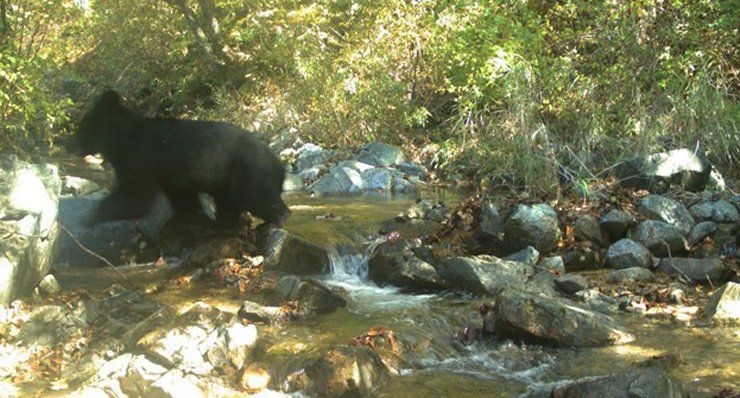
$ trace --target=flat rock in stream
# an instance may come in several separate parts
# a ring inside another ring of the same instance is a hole
[[[687,278],[689,282],[705,284],[719,284],[727,280],[729,276],[729,267],[719,258],[700,259],[686,258],[661,258],[656,271],[671,275],[675,275],[683,278]]]
[[[302,276],[326,273],[329,269],[329,257],[327,251],[319,246],[299,237],[289,233],[282,229],[274,229],[269,232],[266,247],[266,258],[263,267],[266,270],[274,270]]]
[[[504,337],[538,343],[570,347],[591,347],[625,343],[632,341],[634,337],[619,326],[611,317],[584,309],[570,300],[546,297],[509,288],[504,290],[497,295],[493,313],[496,333]]]
[[[293,275],[288,275],[280,278],[277,282],[274,289],[277,300],[281,303],[287,301],[298,301],[303,309],[304,314],[324,314],[333,312],[338,308],[346,306],[346,300],[319,282],[315,280],[303,278]]]
[[[402,240],[389,240],[380,244],[374,251],[368,262],[368,276],[375,282],[381,285],[388,284],[401,287],[410,292],[421,292],[438,291],[444,289],[446,283],[440,276],[434,266],[418,258],[406,245]]]
[[[704,312],[704,318],[718,324],[740,324],[740,284],[731,282],[728,282],[711,295]]]
[[[449,257],[436,265],[437,271],[448,287],[461,291],[484,295],[495,295],[505,288],[513,286],[534,291],[552,291],[553,286],[543,286],[535,281],[536,268],[523,262],[505,260],[487,255],[480,255],[471,257]]]

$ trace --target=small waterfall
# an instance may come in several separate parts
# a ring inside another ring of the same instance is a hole
[[[367,281],[368,275],[368,262],[374,251],[378,245],[386,240],[382,237],[370,241],[364,244],[364,248],[345,244],[338,245],[329,247],[328,251],[330,263],[330,273],[332,278],[341,279],[356,279],[359,281]]]

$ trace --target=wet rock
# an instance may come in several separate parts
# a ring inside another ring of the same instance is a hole
[[[88,326],[84,318],[79,316],[65,307],[53,305],[43,305],[33,309],[29,315],[29,319],[21,326],[15,339],[21,344],[51,347],[69,340],[73,334],[81,334]]]
[[[309,168],[323,164],[333,156],[333,152],[322,148],[320,146],[310,143],[305,144],[297,150],[298,154],[295,166],[296,172],[301,172]]]
[[[479,224],[482,232],[492,237],[497,238],[503,237],[505,226],[505,220],[501,215],[496,205],[488,201],[482,205],[481,210]]]
[[[299,191],[303,189],[303,179],[299,175],[287,173],[285,177],[283,184],[283,190],[286,192]]]
[[[424,166],[417,164],[413,162],[405,161],[407,162],[401,162],[396,165],[397,169],[401,172],[407,175],[413,176],[417,176],[422,179],[427,178],[428,174],[428,170]]]
[[[651,271],[643,267],[631,267],[629,268],[618,269],[610,272],[607,276],[607,281],[614,283],[621,283],[643,281],[650,281],[654,280],[654,276]]]
[[[712,294],[703,313],[705,319],[712,321],[717,324],[736,324],[740,323],[740,284],[732,282],[728,282]]]
[[[688,236],[687,239],[689,246],[693,246],[703,241],[707,237],[715,233],[718,228],[717,224],[711,221],[704,221],[699,223],[698,223],[693,227]]]
[[[729,268],[724,263],[722,259],[715,258],[707,259],[677,258],[661,258],[657,267],[657,271],[670,275],[675,275],[686,279],[691,282],[706,284],[712,283],[719,284],[727,280],[729,276]]]
[[[205,394],[191,379],[184,377],[183,372],[176,369],[169,371],[151,385],[146,394],[147,398],[181,398],[186,397],[191,398],[205,398]]]
[[[586,381],[578,382],[562,387],[558,387],[552,390],[550,397],[555,398],[582,397],[638,398],[650,398],[654,397],[673,398],[687,398],[691,395],[685,390],[681,382],[672,376],[662,366],[648,366],[646,367],[638,367],[621,373]]]
[[[391,190],[392,177],[391,173],[388,169],[380,168],[373,168],[366,171],[362,172],[361,176],[363,189],[373,191],[390,192]]]
[[[267,241],[266,258],[263,267],[266,270],[276,270],[298,275],[305,275],[322,274],[328,271],[329,267],[329,258],[326,250],[297,236],[293,235],[282,229],[274,229],[269,232]]]
[[[125,374],[118,379],[121,390],[129,396],[142,396],[156,380],[162,377],[168,370],[162,366],[151,361],[142,355],[137,355],[132,358],[129,363]]]
[[[699,219],[706,221],[712,221],[716,223],[736,223],[740,222],[740,214],[735,206],[731,203],[725,200],[719,200],[715,201],[705,201],[691,207],[691,212]]]
[[[209,240],[199,245],[184,259],[182,264],[184,268],[203,268],[213,262],[228,258],[238,258],[241,253],[246,247],[246,242],[240,238],[234,237],[222,237]]]
[[[456,290],[470,292],[476,294],[496,294],[506,287],[515,286],[522,288],[526,288],[535,273],[534,267],[521,262],[509,261],[486,255],[481,255],[472,257],[449,257],[437,265],[437,271],[448,286]]]
[[[521,262],[533,266],[539,262],[540,254],[533,246],[529,246],[524,249],[509,255],[504,258],[507,260]]]
[[[239,378],[239,387],[250,393],[258,392],[267,388],[271,379],[271,376],[264,366],[256,363],[252,363],[245,367]]]
[[[65,176],[63,179],[62,194],[67,194],[75,196],[80,196],[84,195],[100,190],[100,186],[96,183],[90,180],[78,177],[70,176]]]
[[[635,224],[636,220],[632,215],[624,211],[613,209],[599,219],[599,224],[602,230],[608,235],[610,240],[614,241],[625,237],[630,227]]]
[[[135,324],[126,331],[123,335],[122,340],[125,346],[129,349],[133,349],[142,337],[158,328],[162,327],[171,321],[176,315],[176,311],[170,306],[164,306],[141,321]]]
[[[551,257],[545,257],[541,258],[537,266],[540,269],[552,274],[557,275],[561,275],[565,273],[565,268],[563,258],[560,256],[555,256]]]
[[[529,246],[533,246],[541,253],[547,253],[553,250],[557,247],[557,242],[560,237],[557,214],[553,208],[546,204],[538,204],[530,206],[520,204],[515,207],[511,215],[505,223],[505,242],[511,251],[515,251],[523,249]]]
[[[278,323],[287,320],[287,315],[282,311],[280,307],[272,306],[264,306],[258,303],[248,301],[244,301],[238,311],[238,316],[251,322],[262,323]]]
[[[563,261],[566,272],[573,272],[594,270],[602,267],[603,260],[599,252],[588,248],[577,248],[566,251],[563,255]]]
[[[684,253],[688,250],[688,244],[684,238],[683,234],[679,229],[672,225],[662,221],[648,220],[639,224],[634,235],[634,240],[645,246],[653,255],[658,256],[674,255]]]
[[[366,396],[387,380],[390,376],[388,370],[376,352],[369,347],[363,346],[346,346],[335,348],[318,358],[309,361],[288,378],[289,391],[301,390],[310,395],[318,395],[328,397]]]
[[[647,156],[638,156],[620,163],[615,169],[615,173],[619,179],[622,186],[648,190],[654,193],[666,192],[671,186],[694,192],[702,191],[709,181],[712,167],[708,159],[704,156],[688,149],[678,149],[663,153],[658,153]]]
[[[397,231],[402,239],[406,240],[431,235],[439,227],[440,223],[435,221],[416,218],[410,218],[400,216],[389,220],[382,222],[379,230],[379,234],[386,235]]]
[[[567,274],[554,279],[554,283],[558,290],[564,293],[569,294],[573,294],[577,292],[588,288],[589,286],[588,282],[583,276],[574,274]]]
[[[412,292],[421,292],[438,291],[444,289],[445,283],[434,266],[418,258],[407,246],[404,242],[399,240],[394,241],[390,240],[380,244],[373,252],[368,262],[368,275],[370,279],[382,286],[388,284],[401,287]]]
[[[625,331],[608,316],[583,309],[578,307],[570,300],[545,297],[512,289],[505,289],[497,295],[494,309],[495,329],[501,336],[530,342],[573,347],[590,347],[624,343],[632,341],[634,337]]]
[[[61,287],[56,279],[53,274],[47,274],[41,281],[37,287],[39,294],[47,296],[56,294],[61,291]]]
[[[688,234],[695,223],[694,219],[687,209],[680,203],[674,200],[658,195],[648,195],[640,200],[638,209],[642,214],[651,219],[665,222],[674,226],[683,234]]]
[[[364,146],[357,158],[359,161],[376,166],[383,167],[393,166],[403,162],[407,159],[406,158],[402,151],[398,148],[390,145],[378,142],[371,142]]]
[[[364,186],[361,174],[357,171],[348,167],[338,167],[336,166],[329,169],[329,171],[321,178],[307,187],[307,191],[320,196],[325,195],[353,193],[359,193],[363,190]]]
[[[256,326],[252,324],[245,325],[237,321],[232,321],[225,327],[224,332],[226,343],[227,355],[231,363],[236,369],[240,369],[247,363],[247,359],[252,348],[256,343],[258,335]]]
[[[605,256],[607,267],[615,269],[620,269],[636,267],[648,268],[652,266],[652,256],[649,250],[642,245],[630,239],[625,238],[618,241],[611,245],[607,251]]]
[[[319,282],[315,280],[301,278],[293,275],[288,275],[279,279],[275,286],[275,294],[280,302],[296,300],[300,303],[306,315],[315,314],[325,314],[333,312],[337,309],[346,306],[346,301],[340,296]]]
[[[447,214],[448,210],[444,205],[436,201],[422,199],[418,199],[416,202],[403,212],[402,217],[409,219],[420,219],[438,222],[443,221]]]
[[[592,242],[604,247],[605,241],[602,236],[601,230],[598,219],[592,215],[582,215],[576,219],[574,226],[574,235],[577,241],[587,241]]]
[[[15,155],[0,155],[0,237],[0,305],[6,305],[15,299],[31,293],[38,283],[49,271],[53,257],[53,248],[57,240],[58,232],[57,221],[57,210],[61,184],[57,168],[51,165],[33,165],[20,160]]]
[[[619,304],[617,300],[609,296],[607,296],[597,290],[591,289],[578,291],[575,294],[576,299],[588,306],[591,310],[606,314],[617,312]]]

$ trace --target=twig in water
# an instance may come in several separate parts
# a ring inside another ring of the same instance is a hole
[[[123,275],[111,262],[104,257],[96,253],[85,246],[72,234],[70,230],[60,223],[58,223],[59,227],[65,232],[69,235],[69,236],[82,250],[96,258],[102,261],[113,270],[116,274],[132,288],[136,288],[136,286]]]

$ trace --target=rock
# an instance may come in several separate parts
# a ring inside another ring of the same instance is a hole
[[[448,286],[456,290],[470,292],[476,294],[486,294],[495,295],[506,287],[515,286],[522,288],[526,288],[535,273],[534,267],[521,262],[509,261],[486,255],[481,255],[472,257],[449,257],[437,265],[437,271]]]
[[[614,241],[625,237],[629,229],[636,221],[634,217],[630,214],[621,210],[613,209],[599,219],[599,224],[602,230],[608,235],[610,240]]]
[[[636,267],[648,268],[652,266],[652,256],[649,250],[642,245],[630,239],[625,238],[618,241],[611,245],[607,251],[606,256],[606,263],[609,268],[616,269],[622,269]]]
[[[227,355],[231,363],[236,369],[240,369],[247,363],[247,359],[251,348],[255,345],[258,336],[256,326],[252,324],[245,325],[237,321],[231,321],[226,327],[224,331],[227,345]]]
[[[317,145],[310,143],[305,144],[297,150],[298,154],[295,166],[297,172],[301,172],[311,167],[320,165],[327,161],[334,155],[332,151],[326,150]]]
[[[53,295],[58,293],[61,291],[61,287],[56,279],[53,274],[48,274],[42,279],[37,288],[40,294],[47,296]]]
[[[634,235],[634,240],[644,245],[653,255],[658,256],[673,255],[684,253],[688,250],[688,244],[684,238],[683,234],[677,227],[662,221],[648,220],[639,224]]]
[[[671,303],[679,304],[683,304],[686,300],[688,289],[688,287],[681,283],[670,283],[668,287],[668,296]]]
[[[280,307],[270,306],[266,306],[250,301],[244,301],[238,311],[238,316],[251,322],[264,323],[279,323],[288,320],[288,315],[283,312]]]
[[[588,288],[588,282],[583,276],[574,274],[567,274],[554,279],[554,283],[558,290],[564,293],[569,294],[574,294],[577,292]]]
[[[73,334],[80,334],[89,326],[83,317],[78,316],[73,312],[62,306],[48,305],[42,305],[34,308],[29,315],[29,319],[25,323],[21,325],[15,340],[20,343],[26,345],[49,347],[68,341]]]
[[[421,199],[417,199],[417,201],[406,210],[403,212],[402,217],[409,219],[421,219],[439,222],[443,221],[447,214],[447,208],[442,204],[436,201],[433,201]]]
[[[631,342],[635,338],[617,325],[610,317],[580,308],[569,300],[544,297],[531,293],[519,291],[509,288],[502,291],[498,294],[494,308],[495,329],[498,334],[504,337],[538,343],[572,347],[590,347]]]
[[[322,164],[318,166],[313,166],[309,168],[304,170],[297,174],[301,179],[304,184],[310,183],[316,180],[321,173],[326,169]]]
[[[720,284],[728,279],[729,269],[720,258],[703,259],[681,258],[661,258],[656,270],[669,275],[677,275],[689,279],[687,281],[704,284],[708,284],[710,280],[714,284]]]
[[[614,283],[621,283],[641,281],[650,281],[654,280],[654,276],[652,272],[644,267],[638,267],[634,267],[619,269],[610,272],[607,276],[607,281]]]
[[[13,300],[31,293],[44,276],[48,274],[53,257],[53,248],[57,239],[57,210],[61,184],[57,168],[51,165],[36,165],[23,162],[13,155],[0,155],[0,237],[0,305],[7,305]]]
[[[416,188],[413,183],[399,176],[393,177],[392,188],[393,193],[412,193],[416,192]]]
[[[371,142],[364,146],[357,158],[359,161],[376,166],[383,167],[393,166],[403,162],[406,160],[405,156],[399,148],[378,142]]]
[[[305,314],[325,314],[333,312],[337,309],[346,306],[346,300],[316,280],[306,279],[293,275],[288,275],[279,279],[275,286],[275,293],[279,303],[295,300],[299,301]]]
[[[269,233],[266,248],[266,257],[263,267],[266,270],[276,270],[298,275],[304,275],[325,274],[329,269],[329,257],[326,250],[297,236],[293,235],[282,229],[272,229]]]
[[[503,237],[505,226],[505,220],[501,216],[496,205],[488,201],[481,206],[479,225],[482,232],[492,237],[497,238]]]
[[[290,392],[300,390],[310,396],[341,397],[365,396],[369,394],[388,379],[390,375],[388,370],[378,355],[372,348],[365,346],[341,346],[331,350],[325,354],[304,364],[288,378],[288,388]]]
[[[146,398],[181,398],[186,397],[191,398],[205,398],[205,395],[199,387],[189,379],[183,376],[183,372],[174,369],[169,371],[151,385],[146,394]]]
[[[317,181],[307,187],[307,191],[317,195],[327,195],[353,193],[360,193],[364,187],[361,174],[357,171],[347,167],[338,167],[334,166],[327,173]]]
[[[573,272],[594,270],[602,267],[603,260],[599,252],[588,248],[576,248],[566,251],[563,255],[563,261],[566,272]]]
[[[88,194],[100,190],[100,186],[96,183],[90,180],[78,177],[70,176],[65,176],[63,179],[62,194],[67,194],[75,196],[80,196]]]
[[[388,169],[382,168],[373,168],[366,171],[362,172],[361,176],[363,189],[373,191],[391,192],[392,174]]]
[[[362,174],[367,171],[375,168],[375,166],[355,160],[350,159],[348,160],[344,160],[337,163],[336,166],[341,167],[347,167],[357,171]]]
[[[715,291],[710,297],[703,314],[705,318],[718,324],[736,324],[740,323],[740,283],[729,282]]]
[[[162,327],[171,321],[176,315],[175,310],[170,306],[164,306],[153,313],[143,320],[135,324],[126,331],[123,335],[122,340],[127,349],[131,349],[135,347],[138,342],[142,337],[158,328]]]
[[[575,293],[575,297],[580,301],[587,305],[591,309],[600,313],[609,314],[618,311],[618,301],[611,297],[607,296],[597,290],[591,289],[586,290],[582,290]]]
[[[155,250],[154,245],[139,233],[136,222],[127,220],[109,222],[87,225],[87,220],[91,218],[98,205],[108,193],[104,191],[99,191],[86,196],[62,198],[59,204],[58,222],[67,228],[85,247],[106,258],[115,264],[136,263],[144,263],[157,259],[160,254],[159,250]],[[103,266],[104,262],[82,250],[77,243],[73,241],[66,232],[61,232],[54,250],[55,264],[73,267]]]
[[[406,175],[417,176],[422,179],[426,179],[428,175],[428,171],[425,167],[410,161],[401,162],[396,165],[397,169]]]
[[[574,383],[566,386],[554,388],[549,396],[553,398],[586,397],[631,398],[650,398],[654,397],[669,398],[689,398],[690,394],[685,390],[681,382],[672,376],[661,366],[643,366],[609,376]]]
[[[237,237],[221,237],[208,240],[196,247],[183,261],[182,266],[187,269],[194,268],[203,268],[215,261],[217,261],[228,258],[238,258],[247,245],[245,241]]]
[[[303,189],[303,179],[299,175],[287,173],[283,185],[283,190],[287,192],[299,191]]]
[[[167,369],[157,364],[152,362],[142,355],[136,355],[130,361],[125,375],[118,379],[121,390],[129,396],[142,396],[154,382],[167,372]]]
[[[557,214],[553,208],[546,204],[538,204],[530,206],[520,204],[516,206],[511,215],[505,223],[505,241],[510,251],[515,251],[523,249],[529,246],[533,246],[541,253],[547,253],[553,250],[557,247],[557,242],[560,237]]]
[[[615,169],[615,173],[619,179],[622,186],[648,190],[654,193],[659,193],[667,191],[670,185],[688,191],[697,192],[702,191],[709,181],[712,168],[711,164],[706,157],[687,149],[678,149],[663,153],[659,153],[647,156],[639,156],[622,162]]]
[[[703,221],[695,225],[690,232],[687,238],[688,245],[693,246],[703,241],[707,237],[715,233],[718,228],[717,224],[711,221]]]
[[[524,249],[509,255],[504,258],[507,260],[521,262],[533,266],[539,262],[540,254],[533,246],[529,246]]]
[[[689,233],[695,222],[691,214],[681,203],[659,195],[648,195],[640,200],[638,210],[644,215],[650,219],[663,221],[676,227],[684,235]]]
[[[715,201],[705,201],[691,207],[691,212],[699,219],[706,221],[712,221],[716,223],[736,223],[740,222],[740,214],[735,206],[731,203],[725,200],[719,200]]]
[[[563,258],[560,256],[554,256],[552,257],[547,257],[541,258],[537,266],[538,268],[555,275],[561,275],[565,273],[565,268]]]
[[[416,257],[403,241],[395,241],[389,240],[380,244],[373,252],[368,262],[368,275],[370,279],[382,286],[388,284],[401,287],[410,292],[423,292],[438,291],[444,289],[445,283],[436,270],[432,265]]]
[[[602,235],[598,219],[592,215],[582,215],[577,218],[574,225],[574,235],[577,241],[589,241],[604,247],[605,241],[602,236]]]
[[[271,379],[271,376],[264,366],[256,363],[252,363],[245,367],[239,378],[239,387],[248,392],[249,393],[253,393],[258,392],[267,388]]]

